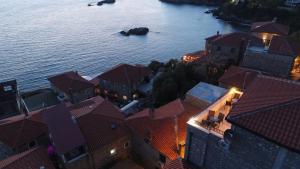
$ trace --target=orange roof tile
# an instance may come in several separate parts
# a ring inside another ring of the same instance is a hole
[[[152,118],[148,109],[145,111],[141,111],[142,116],[135,115],[135,118],[128,118],[127,121],[128,126],[139,134],[141,137],[146,138],[151,137],[150,142],[151,145],[160,152],[167,156],[171,160],[178,158],[176,141],[175,124],[175,120],[176,120],[175,116],[177,116],[178,132],[177,136],[180,143],[185,141],[187,122],[191,117],[195,115],[201,111],[201,109],[195,107],[185,102],[181,102],[180,100],[176,100],[169,103],[157,109],[161,111],[153,111],[154,115]],[[163,114],[156,117],[156,113]],[[173,109],[174,113],[171,113]],[[148,116],[146,115],[148,111]]]
[[[167,162],[163,168],[164,169],[186,169],[184,166],[183,162],[181,158],[177,158],[177,159],[169,161],[170,162]]]

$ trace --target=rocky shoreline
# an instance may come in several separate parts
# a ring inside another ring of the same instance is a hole
[[[222,21],[228,22],[239,25],[244,26],[251,26],[252,21],[250,20],[248,20],[242,19],[234,15],[228,15],[230,16],[225,15],[217,9],[213,9],[215,10],[211,10],[207,13],[211,13],[216,19],[224,20]]]

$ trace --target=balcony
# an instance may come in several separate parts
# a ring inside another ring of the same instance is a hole
[[[219,136],[219,137],[223,137],[223,135],[226,130],[231,128],[231,124],[225,120],[225,118],[229,113],[232,107],[239,100],[243,93],[234,88],[232,88],[222,97],[196,116],[192,118],[188,121],[188,124],[207,133],[212,133]]]

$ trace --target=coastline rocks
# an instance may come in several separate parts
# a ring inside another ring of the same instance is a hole
[[[145,27],[140,27],[138,28],[134,28],[127,31],[121,31],[120,34],[124,36],[137,35],[145,35],[149,32],[149,28]]]
[[[115,3],[115,0],[101,0],[103,1],[99,1],[97,4],[97,6],[102,6],[104,4],[111,4]]]

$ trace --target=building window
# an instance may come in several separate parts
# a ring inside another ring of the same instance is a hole
[[[221,46],[218,46],[217,49],[217,51],[221,51]]]
[[[166,161],[166,157],[162,154],[160,152],[159,157],[160,162],[165,163]]]
[[[129,141],[127,141],[124,145],[124,149],[127,149],[129,146]]]
[[[116,149],[114,148],[110,150],[110,155],[115,155],[116,153]]]

